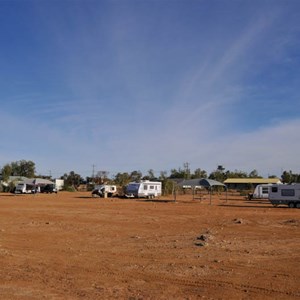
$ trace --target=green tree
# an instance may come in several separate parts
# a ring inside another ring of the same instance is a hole
[[[294,173],[293,174],[291,170],[289,171],[284,171],[281,176],[282,182],[285,183],[299,183],[300,181],[300,174]]]
[[[82,181],[83,183],[83,178],[78,174],[77,174],[73,171],[72,171],[68,174],[64,174],[61,179],[64,179],[64,188],[65,190],[69,190],[70,188],[77,189],[81,183]]]
[[[9,164],[5,165],[2,169],[2,174],[7,177],[8,176],[22,176],[26,177],[31,178],[35,177],[35,163],[32,161],[21,160],[19,161],[11,162],[11,164]]]
[[[163,180],[167,179],[167,175],[168,177],[167,172],[168,171],[161,171],[160,173],[159,180],[163,181]]]
[[[261,178],[261,175],[260,177],[256,169],[255,169],[253,170],[249,173],[249,178]]]
[[[225,168],[224,169],[223,165],[218,165],[217,167],[217,171],[224,172]]]
[[[277,175],[269,175],[268,178],[277,178]]]
[[[217,181],[222,182],[226,179],[226,174],[223,172],[219,170],[214,170],[216,171],[211,172],[209,176],[209,179],[212,179]]]
[[[6,182],[7,182],[9,178],[12,174],[12,168],[10,164],[5,164],[7,165],[4,165],[1,171],[2,176],[2,180]]]
[[[115,184],[120,186],[123,187],[127,185],[131,180],[130,175],[126,172],[122,173],[118,173],[115,175],[114,180]]]
[[[226,179],[229,178],[247,178],[248,176],[246,172],[237,170],[233,171],[229,171],[229,170],[225,172],[226,178]]]
[[[186,174],[185,170],[183,170],[180,168],[179,167],[177,171],[177,169],[171,169],[171,173],[169,177],[169,178],[173,179],[171,178],[185,178]]]
[[[206,171],[201,169],[202,168],[198,168],[193,172],[195,173],[190,176],[193,178],[207,178],[207,173]]]
[[[94,178],[94,182],[97,184],[102,184],[108,181],[109,180],[108,178],[109,172],[107,171],[98,171],[95,177]]]
[[[226,178],[226,173],[224,172],[225,168],[221,165],[218,165],[217,169],[214,171],[210,173],[209,178],[210,179],[215,180],[221,182],[223,182]]]
[[[154,170],[153,169],[149,169],[148,172],[149,181],[150,180],[155,180],[156,178],[154,174]]]
[[[132,171],[130,175],[130,177],[131,181],[135,181],[137,182],[141,180],[142,178],[142,173],[139,171]]]
[[[157,180],[157,179],[154,174],[154,170],[153,169],[149,169],[147,175],[143,176],[143,178],[141,179],[146,180],[153,180],[151,181]]]
[[[292,171],[284,171],[281,176],[282,182],[285,183],[291,183],[292,181]]]
[[[176,183],[174,181],[167,178],[164,178],[162,181],[162,194],[165,195],[169,195],[173,193],[174,189],[175,187],[176,189]]]

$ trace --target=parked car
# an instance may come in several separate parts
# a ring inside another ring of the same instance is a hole
[[[41,188],[41,193],[57,193],[57,187],[56,189],[55,185],[51,184],[48,184],[42,187]]]

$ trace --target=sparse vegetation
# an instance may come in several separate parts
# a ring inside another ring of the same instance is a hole
[[[197,167],[192,173],[188,163],[184,163],[182,168],[180,167],[171,169],[169,175],[167,171],[160,171],[160,176],[155,176],[155,172],[152,168],[148,170],[147,174],[143,175],[141,171],[135,170],[130,173],[126,172],[120,172],[110,178],[109,177],[109,171],[98,171],[95,176],[87,177],[85,181],[81,176],[73,171],[66,173],[60,178],[65,180],[64,190],[69,191],[76,191],[81,184],[87,184],[92,186],[105,183],[115,184],[122,188],[124,188],[130,181],[151,180],[158,180],[162,182],[163,192],[164,195],[174,193],[174,179],[184,179],[207,178],[223,182],[229,178],[262,178],[255,169],[248,173],[244,171],[238,170],[231,171],[226,169],[221,165],[217,166],[218,167],[209,174],[208,175],[207,171]],[[21,160],[5,164],[1,169],[1,180],[7,183],[10,176],[22,176],[30,178],[35,177],[35,164],[33,161]],[[300,174],[294,173],[291,171],[283,171],[281,178],[283,183],[300,182]],[[12,187],[7,185],[1,187],[2,191],[10,191]],[[268,177],[271,178],[277,177],[275,174]]]

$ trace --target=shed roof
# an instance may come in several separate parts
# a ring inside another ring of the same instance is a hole
[[[282,181],[278,178],[229,178],[224,181],[225,184],[248,184],[246,183],[252,184],[256,184],[279,183]]]
[[[24,180],[24,183],[28,184],[39,185],[53,184],[55,183],[51,181],[46,179],[40,178],[32,178]]]
[[[23,181],[29,178],[22,176],[9,176],[8,181],[9,182],[19,181]]]

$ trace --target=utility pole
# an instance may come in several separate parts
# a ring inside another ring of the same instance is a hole
[[[189,163],[187,162],[185,162],[184,165],[185,176],[186,178],[184,179],[189,179],[190,177]]]
[[[92,179],[94,183],[95,169],[95,164],[93,164],[92,167]]]

